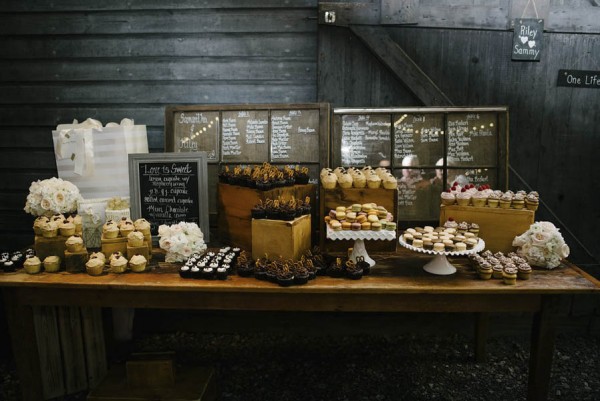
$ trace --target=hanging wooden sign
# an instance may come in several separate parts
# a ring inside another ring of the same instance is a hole
[[[514,20],[514,28],[512,52],[512,60],[529,61],[540,61],[541,56],[541,52],[543,48],[543,41],[544,19],[525,18],[519,18]]]
[[[567,70],[561,69],[558,73],[557,86],[563,87],[567,87],[590,88],[600,89],[600,71],[576,70]]]

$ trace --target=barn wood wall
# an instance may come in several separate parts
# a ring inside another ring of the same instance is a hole
[[[533,188],[539,191],[543,200],[595,256],[596,261],[590,258],[563,229],[567,242],[572,246],[574,261],[581,263],[598,263],[600,252],[597,239],[600,235],[600,211],[595,201],[600,191],[600,168],[596,160],[600,147],[600,94],[598,90],[556,87],[558,69],[600,70],[600,34],[546,33],[541,62],[511,62],[512,31],[465,30],[440,28],[388,27],[387,32],[457,106],[509,105],[510,111],[510,165]],[[331,107],[348,106],[418,106],[422,104],[406,88],[403,83],[374,58],[366,46],[346,28],[321,25],[319,31],[319,100],[333,103]],[[536,213],[536,220],[557,221],[544,206]],[[515,190],[526,187],[511,173],[509,186]]]
[[[106,123],[128,117],[147,126],[150,149],[154,152],[163,150],[164,106],[170,104],[283,103],[312,102],[316,100],[317,39],[316,0],[257,1],[239,0],[224,0],[168,2],[153,0],[78,2],[70,0],[42,1],[4,1],[0,13],[0,243],[7,248],[23,247],[33,242],[32,218],[22,211],[31,181],[57,175],[50,130],[58,124],[91,117]]]

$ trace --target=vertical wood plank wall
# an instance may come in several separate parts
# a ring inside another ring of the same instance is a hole
[[[564,88],[555,86],[559,69],[600,70],[600,34],[546,33],[541,62],[511,62],[512,31],[494,31],[407,27],[390,27],[386,30],[391,36],[457,106],[509,105],[510,111],[510,164],[533,188],[539,191],[543,200],[599,260],[600,254],[597,239],[600,235],[600,209],[595,201],[600,191],[600,166],[597,161],[600,150],[600,94],[597,89]],[[321,25],[319,29],[319,101],[331,102],[333,106],[419,106],[411,95],[348,29]],[[575,261],[581,263],[594,263],[563,229],[563,234],[573,250]],[[535,220],[557,221],[544,207],[540,207]],[[514,191],[526,187],[511,173],[510,186]]]
[[[75,2],[68,0],[42,1],[34,0],[5,0],[0,8],[0,244],[7,248],[23,247],[33,242],[32,218],[22,211],[31,181],[56,176],[56,170],[50,131],[58,124],[92,117],[105,123],[127,117],[147,126],[151,151],[163,151],[164,106],[168,104],[273,103],[314,102],[316,98],[317,50],[317,0],[221,0],[167,2],[158,0]]]

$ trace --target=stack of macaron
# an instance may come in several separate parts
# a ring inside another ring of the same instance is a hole
[[[479,229],[477,225],[471,225],[465,222],[459,224],[455,222],[451,221],[451,223],[438,227],[429,226],[409,228],[402,234],[402,240],[407,244],[413,247],[442,253],[447,252],[462,252],[473,249],[479,242],[478,235]]]
[[[379,206],[374,203],[367,203],[363,204],[354,204],[350,206],[339,206],[334,210],[330,210],[329,214],[324,219],[325,221],[333,231],[346,230],[358,231],[363,230],[378,231],[383,230],[396,231],[396,224],[392,214],[386,210],[383,206]]]

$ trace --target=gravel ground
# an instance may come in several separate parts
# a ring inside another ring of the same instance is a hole
[[[211,366],[215,367],[221,400],[276,400],[280,401],[293,400],[475,400],[525,400],[527,380],[528,339],[523,337],[503,337],[489,339],[489,363],[473,363],[471,340],[462,336],[441,337],[404,335],[388,337],[380,336],[306,337],[298,335],[246,334],[242,335],[176,333],[164,335],[154,335],[136,340],[133,346],[136,351],[176,350],[178,363]],[[600,338],[594,337],[560,335],[557,339],[550,394],[550,400],[600,400]],[[16,400],[17,384],[13,365],[0,362],[0,397],[5,400]],[[84,400],[84,394],[68,397],[69,400]]]

